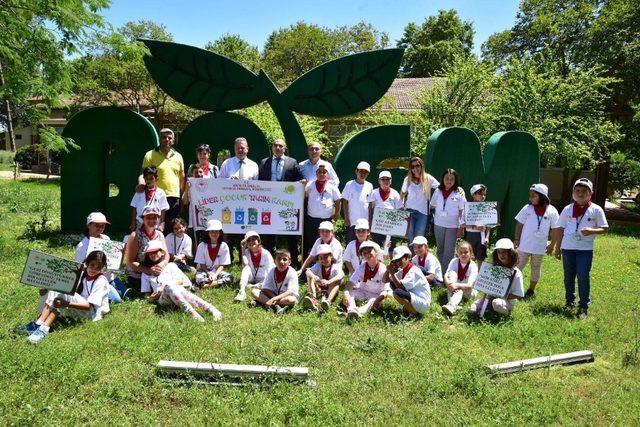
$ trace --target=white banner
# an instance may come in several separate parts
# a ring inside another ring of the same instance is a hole
[[[304,196],[304,184],[297,182],[279,182],[248,180],[190,178],[190,224],[197,230],[205,230],[207,220],[216,219],[222,221],[224,233],[243,234],[251,229],[261,234],[288,235],[302,235]]]
[[[122,242],[90,237],[87,251],[87,255],[94,251],[99,250],[104,252],[107,257],[107,269],[114,271],[120,269],[123,255],[124,243]]]
[[[470,226],[495,226],[499,224],[499,217],[498,202],[492,201],[486,202],[466,202],[464,216],[465,225]]]
[[[497,266],[492,263],[484,261],[480,268],[475,282],[473,288],[488,295],[493,297],[504,298],[507,296],[514,274],[514,270],[507,267]]]
[[[402,210],[392,209],[388,209],[380,207],[375,207],[374,210],[371,227],[371,232],[386,235],[398,237],[406,237],[410,212]]]
[[[73,294],[75,290],[82,268],[82,264],[55,256],[33,250],[30,250],[21,278],[20,282],[24,284],[42,289],[52,290],[68,294]]]

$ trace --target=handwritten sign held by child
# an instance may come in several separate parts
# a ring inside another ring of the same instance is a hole
[[[82,270],[82,264],[58,257],[37,251],[31,250],[28,256],[20,282],[26,285],[33,286],[42,289],[52,290],[72,295],[75,291],[76,286],[79,278],[79,274]]]
[[[483,262],[480,268],[475,282],[473,288],[476,290],[492,297],[505,298],[508,294],[511,283],[514,276],[514,270],[510,268],[495,265],[489,262]]]
[[[103,251],[107,257],[107,269],[112,271],[120,269],[122,260],[124,243],[116,241],[90,237],[87,252],[87,254],[97,250]]]
[[[408,211],[393,209],[388,209],[381,207],[375,207],[374,210],[372,221],[371,231],[379,234],[398,237],[406,237],[408,226],[408,221],[410,214]]]
[[[466,202],[465,205],[464,218],[466,226],[495,226],[499,224],[499,217],[498,202],[494,201],[488,201],[484,202]]]

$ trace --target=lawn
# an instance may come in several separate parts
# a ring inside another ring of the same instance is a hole
[[[443,318],[436,303],[423,320],[404,320],[397,305],[387,302],[383,313],[350,326],[335,316],[295,312],[280,316],[232,303],[235,292],[230,288],[201,292],[223,312],[222,322],[199,324],[179,312],[157,312],[152,304],[141,301],[112,305],[112,312],[98,323],[70,324],[56,329],[37,347],[11,333],[12,328],[33,319],[38,304],[38,290],[18,283],[29,248],[72,258],[73,241],[59,234],[59,183],[0,180],[0,302],[0,389],[0,424],[13,424],[237,424],[242,425],[331,424],[566,424],[631,425],[640,423],[639,298],[637,279],[640,272],[640,229],[616,229],[597,239],[595,261],[592,273],[592,308],[586,322],[562,315],[563,292],[561,263],[547,257],[535,301],[519,302],[511,319],[476,321],[461,314],[452,319]],[[182,385],[169,382],[156,375],[154,367],[160,359],[245,364],[268,364],[309,367],[317,388],[286,383],[257,387]],[[585,349],[595,352],[596,363],[545,369],[492,378],[484,374],[483,365]],[[442,289],[434,291],[434,299],[442,303],[447,296]],[[41,231],[42,216],[51,221],[51,229]]]

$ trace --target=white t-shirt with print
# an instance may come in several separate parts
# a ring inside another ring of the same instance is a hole
[[[192,240],[190,236],[186,233],[184,233],[182,238],[175,236],[174,233],[169,233],[165,239],[166,243],[169,254],[174,255],[184,255],[188,257],[192,257]]]
[[[347,261],[350,262],[354,270],[355,271],[362,262],[362,259],[356,248],[357,248],[356,244],[357,240],[354,240],[348,243],[343,255],[343,261]],[[376,251],[378,260],[383,261],[384,259],[384,255],[382,250]]]
[[[425,275],[434,274],[435,280],[439,282],[443,282],[443,278],[441,265],[438,259],[433,253],[429,252],[426,257],[424,261],[424,266],[420,265],[418,255],[414,255],[412,261],[416,267],[418,267]]]
[[[81,240],[76,247],[75,256],[75,261],[79,263],[84,263],[85,260],[88,254],[87,252],[88,250],[90,238],[88,236],[84,236]],[[109,282],[114,281],[114,275],[112,272],[107,270],[104,274]],[[102,234],[98,238],[105,240],[110,240],[109,236]]]
[[[354,225],[358,219],[368,219],[369,215],[369,201],[368,199],[373,190],[372,184],[367,181],[360,185],[355,179],[347,182],[342,192],[342,198],[348,202],[349,218],[351,225]]]
[[[219,251],[217,255],[216,260],[211,260],[207,246],[208,244],[205,242],[201,242],[198,246],[196,253],[195,260],[194,260],[196,264],[204,264],[209,271],[216,269],[219,266],[225,266],[231,263],[230,259],[230,255],[229,248],[226,242],[221,242]]]
[[[245,250],[244,254],[248,262],[247,266],[250,270],[252,275],[252,280],[249,281],[258,282],[262,282],[265,278],[268,272],[275,266],[273,258],[270,252],[264,248],[262,248],[261,255],[258,268],[255,268],[251,258],[251,254],[249,249]]]
[[[349,281],[354,284],[356,289],[360,289],[366,292],[375,293],[380,293],[391,290],[389,283],[383,282],[383,276],[387,269],[385,265],[381,262],[378,263],[378,270],[374,276],[366,282],[364,282],[364,276],[367,263],[363,262],[356,268]]]
[[[329,244],[330,248],[331,246],[332,256],[335,263],[342,265],[343,259],[343,249],[338,239],[334,236]],[[317,238],[310,251],[310,255],[316,258],[319,247],[323,243],[321,238]]]
[[[94,315],[92,319],[94,321],[102,319],[102,316],[110,311],[108,296],[109,282],[107,278],[103,273],[92,281],[88,281],[85,274],[82,280],[83,289],[81,293],[75,293],[79,295],[90,304],[91,304]]]
[[[466,199],[464,191],[460,186],[457,191],[453,191],[446,200],[443,197],[441,189],[436,190],[431,200],[431,205],[434,209],[434,224],[441,227],[450,228],[458,228],[463,222]]]
[[[429,196],[425,196],[421,184],[416,184],[412,181],[409,182],[408,176],[404,179],[401,190],[402,192],[407,194],[404,208],[416,210],[423,214],[428,215],[428,204],[430,197],[431,189],[437,189],[439,183],[435,178],[428,174],[427,175],[427,185],[429,189]]]
[[[330,268],[329,278],[325,280],[333,279],[338,276],[343,276],[344,274],[340,265],[333,263]],[[322,265],[318,262],[312,266],[309,270],[316,276],[323,279],[322,272]]]
[[[420,312],[426,311],[431,301],[431,293],[430,286],[426,278],[421,269],[414,265],[409,270],[406,275],[404,275],[402,269],[398,270],[395,274],[396,277],[402,284],[407,291],[423,299],[425,304],[420,304],[421,308]]]
[[[456,274],[455,279],[455,283],[470,284],[474,284],[477,277],[478,271],[478,267],[474,261],[469,261],[469,266],[466,272],[465,277],[462,281],[458,280],[457,276],[458,270],[458,263],[459,259],[456,257],[450,261],[446,274],[450,272],[455,272]]]
[[[526,253],[532,254],[541,255],[546,253],[546,248],[550,230],[558,227],[557,223],[559,218],[558,212],[552,205],[548,205],[544,214],[541,218],[536,214],[534,206],[528,203],[519,211],[515,218],[519,223],[523,225],[518,249]]]
[[[368,198],[369,202],[373,203],[373,207],[382,207],[386,209],[399,209],[403,207],[403,205],[399,193],[395,189],[391,188],[390,190],[390,194],[386,201],[383,201],[380,193],[379,188],[375,188]]]
[[[563,208],[556,226],[564,228],[564,233],[561,246],[562,249],[573,250],[593,250],[596,235],[583,236],[580,231],[584,228],[593,228],[608,227],[608,223],[605,216],[604,210],[598,205],[593,203],[587,209],[583,217],[573,218],[572,214],[573,210],[573,203]]]
[[[141,293],[152,293],[163,289],[165,286],[170,285],[185,286],[190,284],[190,280],[188,278],[175,263],[167,263],[161,273],[157,276],[142,273],[141,278]]]
[[[262,289],[266,289],[272,291],[275,295],[279,295],[287,291],[291,291],[296,298],[299,298],[299,285],[297,272],[293,268],[289,266],[286,276],[282,283],[276,283],[275,274],[277,267],[273,267],[267,274]]]
[[[307,211],[308,215],[314,218],[329,218],[333,216],[334,206],[335,201],[340,200],[341,196],[340,192],[336,186],[328,181],[326,184],[322,194],[319,193],[316,187],[316,179],[307,184],[305,191],[308,193],[308,209]]]
[[[144,191],[139,193],[135,192],[131,201],[130,206],[136,209],[136,219],[138,227],[142,225],[142,219],[140,216],[146,206],[152,205],[156,207],[161,211],[165,211],[170,208],[167,200],[166,193],[161,188],[157,187],[151,200],[146,201],[146,196]]]

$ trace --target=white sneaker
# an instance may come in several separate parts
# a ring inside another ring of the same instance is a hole
[[[321,307],[323,311],[328,311],[330,308],[330,304],[327,298],[323,296],[321,301],[320,306]]]
[[[246,299],[246,292],[244,288],[241,288],[238,293],[234,299],[234,301],[239,302],[245,301]]]
[[[305,310],[313,310],[317,311],[318,309],[316,304],[313,298],[309,296],[305,296],[302,301],[302,308]]]
[[[448,304],[446,304],[441,307],[444,314],[451,316],[455,315],[456,312],[456,308]]]
[[[354,308],[350,308],[347,313],[347,320],[357,320],[361,318],[363,316],[362,315],[359,310]]]

